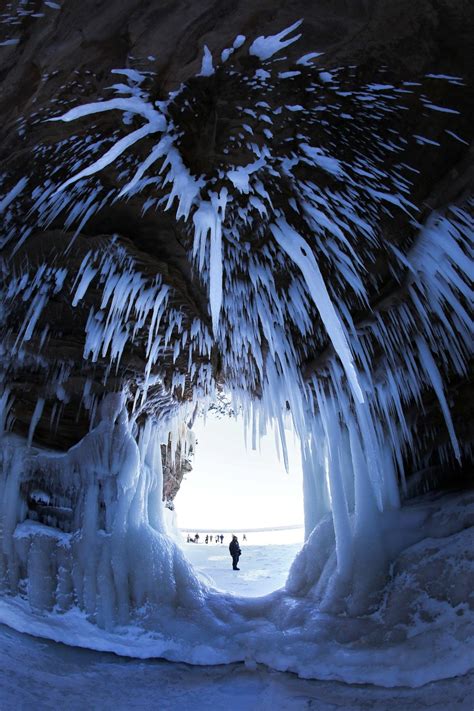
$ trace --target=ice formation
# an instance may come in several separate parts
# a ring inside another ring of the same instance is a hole
[[[396,549],[393,521],[407,527],[406,546],[417,542],[410,513],[399,512],[405,450],[420,451],[418,438],[431,436],[413,429],[407,407],[432,389],[445,421],[455,459],[468,455],[455,432],[443,383],[448,377],[465,375],[472,346],[470,308],[472,201],[427,216],[422,225],[410,195],[415,168],[405,164],[406,144],[418,140],[397,130],[406,114],[422,108],[451,117],[451,110],[433,104],[417,84],[389,82],[383,72],[370,83],[361,80],[355,67],[325,70],[306,55],[284,73],[276,55],[295,40],[296,23],[273,37],[258,37],[248,48],[240,35],[217,65],[206,46],[199,74],[164,100],[154,98],[150,77],[133,70],[117,70],[127,83],[113,84],[114,97],[69,107],[42,119],[67,124],[63,146],[38,145],[38,160],[49,169],[35,189],[28,175],[14,185],[1,182],[0,209],[4,214],[2,244],[15,255],[34,230],[58,223],[78,233],[103,207],[140,196],[144,209],[173,214],[183,236],[188,261],[207,294],[208,314],[187,320],[162,275],[151,275],[117,238],[104,249],[90,249],[76,271],[46,263],[3,262],[2,321],[5,326],[3,386],[1,401],[2,444],[0,585],[5,595],[15,596],[19,620],[24,618],[24,600],[36,614],[37,631],[66,640],[75,609],[94,644],[122,652],[208,664],[248,658],[306,675],[338,678],[338,658],[322,639],[339,615],[346,616],[339,644],[354,659],[339,677],[354,681],[380,681],[360,650],[351,650],[353,638],[347,619],[370,615]],[[285,590],[264,601],[241,601],[217,594],[198,579],[177,544],[163,508],[161,446],[170,442],[186,451],[193,412],[212,402],[222,381],[245,416],[253,443],[269,426],[276,426],[285,458],[285,429],[288,415],[302,444],[307,542],[294,565]],[[26,440],[11,434],[12,381],[18,363],[28,362],[41,373],[48,334],[45,328],[36,354],[28,350],[44,311],[59,296],[78,311],[92,289],[101,297],[85,318],[83,360],[92,380],[98,372],[110,391],[99,398],[86,382],[82,401],[90,416],[90,433],[67,452],[50,452],[34,442],[46,402],[56,401],[53,421],[67,397],[68,363],[58,358],[58,370],[35,406]],[[218,166],[193,167],[187,129],[201,110],[196,85],[204,91],[209,80],[227,83],[240,101],[241,126],[225,138]],[[375,308],[371,302],[378,280],[369,268],[383,252],[394,280],[400,284],[401,298]],[[144,366],[120,386],[114,378],[125,354],[139,350]],[[424,630],[438,636],[440,660],[449,651],[458,627],[442,636],[435,614]],[[380,655],[389,664],[410,631],[396,639],[395,623]],[[414,238],[387,246],[382,233],[391,223]],[[244,74],[232,63],[237,52],[249,52],[259,67]],[[20,233],[11,225],[26,193],[30,210]],[[26,317],[14,336],[9,321],[19,304],[28,304]],[[117,127],[102,136],[94,122],[107,113]],[[279,145],[273,133],[296,120],[298,128]],[[232,645],[220,626],[239,615]],[[408,667],[392,683],[419,683]],[[73,135],[76,122],[91,121],[91,133]],[[442,674],[441,663],[427,669],[423,682]],[[247,155],[247,163],[231,162],[236,146]],[[165,359],[177,365],[170,380],[162,371]],[[118,175],[115,186],[101,176],[112,166]],[[367,316],[356,324],[352,315],[356,309]],[[91,623],[109,634],[90,633]],[[374,641],[382,633],[374,620]]]

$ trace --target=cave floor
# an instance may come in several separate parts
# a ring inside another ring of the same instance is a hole
[[[212,667],[198,667],[152,660],[144,661],[70,647],[18,633],[2,625],[0,629],[0,708],[4,711],[20,711],[64,708],[68,711],[87,709],[97,711],[134,709],[168,711],[254,711],[272,711],[304,709],[355,711],[369,709],[380,711],[423,709],[458,711],[471,711],[474,694],[474,674],[434,683],[415,689],[402,688],[386,689],[373,686],[353,686],[335,682],[307,681],[290,674],[273,672],[260,665],[255,669],[247,669],[243,663]]]

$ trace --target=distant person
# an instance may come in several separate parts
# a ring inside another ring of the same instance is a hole
[[[196,533],[194,538],[194,542],[197,543],[199,543],[199,538],[200,538],[198,533]]]
[[[233,535],[231,542],[229,545],[229,551],[232,558],[233,570],[241,570],[238,566],[239,559],[241,554],[241,550],[239,544],[237,536]]]
[[[243,535],[243,541],[247,541],[247,537],[245,533]]]
[[[216,544],[219,544],[220,542],[220,540],[219,535],[216,535],[215,540]]]
[[[190,537],[189,532],[187,535],[187,543],[190,543],[190,539],[191,541]]]
[[[205,540],[205,544],[208,544],[209,542],[209,537],[210,536],[206,535]]]
[[[222,534],[221,534],[220,537],[220,541],[222,545],[224,537]]]
[[[211,544],[213,541],[213,535],[210,535],[209,539]]]

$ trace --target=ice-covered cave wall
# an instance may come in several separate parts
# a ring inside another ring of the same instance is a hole
[[[18,114],[6,107],[0,203],[2,223],[2,585],[4,592],[25,595],[36,608],[62,610],[77,605],[102,627],[125,622],[146,604],[194,604],[201,586],[172,542],[163,515],[161,446],[186,451],[185,424],[226,385],[246,416],[251,442],[275,422],[285,458],[285,425],[289,414],[302,443],[307,534],[331,511],[338,571],[332,585],[342,599],[360,570],[371,584],[359,552],[378,541],[374,577],[388,561],[380,539],[382,512],[398,508],[401,495],[467,471],[472,453],[466,406],[471,336],[469,276],[473,226],[469,144],[472,121],[472,90],[460,47],[447,63],[439,52],[442,14],[429,25],[430,41],[421,59],[414,49],[422,17],[412,10],[410,31],[401,18],[391,31],[395,46],[409,48],[402,60],[381,47],[378,31],[392,23],[392,13],[357,4],[328,11],[306,9],[305,23],[281,13],[260,32],[246,3],[231,37],[222,37],[214,27],[187,63],[183,44],[167,66],[147,44],[166,35],[166,20],[149,18],[153,34],[144,33],[138,5],[128,24],[137,46],[111,49],[99,70],[70,29],[87,27],[85,45],[126,25],[122,7],[113,23],[105,10],[91,25],[67,2],[57,16],[13,18],[0,51],[8,52],[5,97],[12,97],[14,79],[21,70],[31,93],[17,98]],[[71,43],[60,68],[46,46],[44,36]],[[351,51],[339,47],[330,12],[336,14]],[[375,43],[367,49],[360,42],[361,33]],[[451,12],[451,29],[460,20]]]

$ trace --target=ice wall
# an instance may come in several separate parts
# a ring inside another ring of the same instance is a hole
[[[200,585],[184,555],[168,535],[162,500],[161,444],[168,441],[168,431],[148,422],[133,436],[133,427],[124,408],[124,398],[116,394],[107,396],[101,405],[100,424],[66,454],[60,455],[34,448],[20,438],[10,435],[2,436],[2,473],[1,506],[2,554],[0,558],[0,583],[4,593],[26,595],[32,610],[63,612],[75,606],[84,611],[89,619],[105,629],[131,622],[137,610],[149,605],[193,608],[200,594]]]

